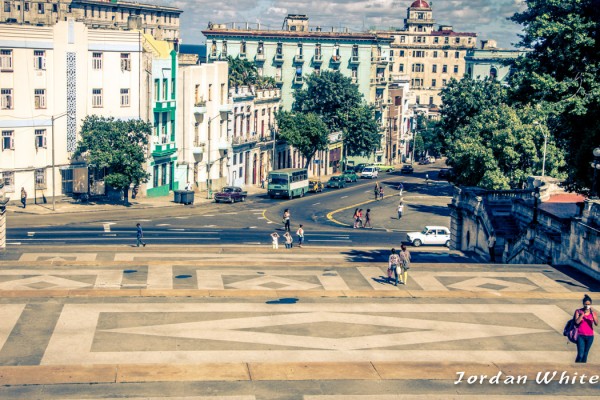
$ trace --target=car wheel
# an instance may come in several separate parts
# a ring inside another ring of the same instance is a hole
[[[241,202],[245,202],[246,198],[247,197],[241,197],[241,201],[240,199]]]
[[[231,199],[230,197],[230,202],[231,204],[235,203],[235,199],[232,197]]]
[[[447,240],[445,244],[446,247],[450,248],[450,240]]]
[[[422,244],[421,240],[417,239],[416,238],[413,242],[413,246],[418,247],[422,245]]]
[[[269,197],[270,199],[274,199],[274,195],[271,195],[270,193]]]

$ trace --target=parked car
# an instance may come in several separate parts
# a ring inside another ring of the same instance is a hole
[[[357,182],[358,180],[358,175],[354,172],[355,171],[350,169],[345,171],[344,171],[342,175],[340,176],[343,176],[346,182]]]
[[[377,167],[373,166],[367,166],[362,170],[361,174],[361,178],[367,178],[371,179],[378,178],[378,172]]]
[[[367,166],[369,165],[367,164],[362,163],[355,166],[354,167],[354,172],[359,173],[361,173],[363,169]]]
[[[406,164],[404,165],[403,165],[400,171],[403,174],[412,174],[414,171],[414,167],[413,169],[412,165]]]
[[[346,182],[343,176],[341,175],[337,175],[339,176],[332,176],[327,183],[327,187],[330,188],[344,188],[345,186],[345,182]]]
[[[438,178],[441,179],[449,179],[452,175],[452,170],[449,168],[442,168],[438,173]]]
[[[214,199],[216,203],[223,202],[234,203],[239,201],[244,202],[247,196],[247,192],[242,190],[240,187],[232,186],[227,186],[222,188],[222,190],[214,194]]]
[[[393,172],[395,169],[395,167],[391,165],[384,165],[380,163],[376,163],[375,166],[379,169],[377,170],[384,173]]]
[[[309,182],[309,191],[314,192],[322,192],[324,188],[324,184],[319,180],[315,179],[310,179]]]
[[[426,165],[431,164],[431,162],[429,158],[428,157],[424,157],[420,159],[418,163],[420,165]]]
[[[428,245],[443,245],[449,248],[450,244],[450,232],[449,228],[442,226],[427,226],[420,232],[411,232],[407,233],[407,241],[413,245],[413,246],[418,247],[423,244]]]

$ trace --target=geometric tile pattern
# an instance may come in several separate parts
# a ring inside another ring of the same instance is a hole
[[[478,272],[444,271],[416,271],[412,273],[409,270],[409,275],[423,290],[430,291],[447,291],[451,288],[467,291],[507,291],[524,292],[541,289],[544,291],[554,293],[569,292],[569,290],[541,273],[533,272],[508,272],[500,271],[496,272],[482,271]],[[460,278],[468,278],[456,283],[445,285],[437,278],[445,278],[443,277]],[[512,278],[518,278],[526,280],[531,284],[520,283],[509,280]],[[487,285],[496,286],[500,288],[494,290],[485,287]]]
[[[76,270],[42,270],[29,269],[25,270],[0,270],[0,277],[9,277],[18,276],[17,278],[0,282],[0,290],[25,290],[48,289],[80,289],[85,287],[92,288],[120,288],[123,277],[123,270],[117,270],[86,269]],[[95,277],[94,284],[80,281],[73,278],[69,279],[63,276],[75,277],[78,276],[90,276]]]
[[[219,270],[197,270],[198,289],[220,289],[231,288],[247,290],[267,290],[271,289],[284,290],[308,290],[317,288],[327,290],[347,290],[349,289],[345,282],[337,273],[329,272],[325,275],[323,270],[309,271],[311,270],[261,270],[257,277],[257,271],[249,270],[238,270],[223,269]],[[315,284],[300,280],[289,278],[296,276],[309,276],[316,277],[321,285]],[[234,283],[225,284],[223,278],[225,276],[243,277],[247,276],[251,278],[239,280]]]
[[[26,305],[24,304],[2,304],[0,307],[0,349],[1,351],[6,341],[10,335],[14,327],[21,315]]]

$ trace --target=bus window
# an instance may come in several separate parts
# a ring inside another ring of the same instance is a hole
[[[288,183],[287,175],[280,174],[276,174],[274,175],[270,175],[269,179],[269,183],[276,185],[287,185]]]

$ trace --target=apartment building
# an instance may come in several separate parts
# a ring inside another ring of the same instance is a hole
[[[0,22],[52,26],[58,22],[73,19],[91,28],[98,28],[122,30],[131,30],[135,29],[151,35],[158,40],[166,40],[177,44],[179,37],[179,21],[182,10],[175,7],[141,3],[131,1],[111,0],[68,0],[64,1],[52,0],[5,0],[0,11]]]
[[[82,22],[60,21],[53,25],[37,26],[9,24],[0,24],[0,128],[2,135],[0,158],[0,170],[7,197],[18,201],[20,188],[25,187],[30,199],[47,200],[54,196],[73,193],[75,163],[71,160],[77,144],[81,121],[88,115],[110,116],[124,119],[141,118],[144,112],[140,95],[140,60],[142,49],[140,35],[136,32],[90,29]],[[102,193],[105,189],[101,180],[89,179],[94,182],[90,190]]]
[[[496,42],[492,40],[486,40],[481,42],[481,48],[469,50],[465,58],[466,68],[466,75],[473,79],[482,79],[489,77],[496,79],[503,83],[507,83],[511,70],[510,64],[506,62],[514,60],[520,56],[525,55],[526,51],[514,50],[509,50],[498,48]]]

